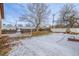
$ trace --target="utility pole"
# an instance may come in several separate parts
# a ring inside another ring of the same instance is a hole
[[[55,14],[51,15],[53,16],[52,24],[52,28],[54,25],[53,25],[55,21],[54,22],[55,18],[54,20]]]

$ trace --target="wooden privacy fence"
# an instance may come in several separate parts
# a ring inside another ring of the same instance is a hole
[[[52,32],[56,32],[60,33],[68,31],[67,30],[67,28],[52,28],[51,30]],[[79,33],[79,28],[70,28],[70,32]]]

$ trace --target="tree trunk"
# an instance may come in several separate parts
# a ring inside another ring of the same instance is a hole
[[[39,31],[39,25],[36,26],[36,31]]]
[[[69,26],[66,30],[67,33],[71,33],[70,32],[71,25],[69,23]]]
[[[70,28],[67,28],[66,31],[68,33],[70,33]]]
[[[37,31],[39,31],[39,27],[40,23],[38,25],[37,23],[36,30]]]

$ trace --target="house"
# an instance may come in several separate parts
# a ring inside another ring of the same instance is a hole
[[[2,20],[4,17],[4,12],[3,5],[4,4],[0,3],[0,37],[1,37],[2,25]]]
[[[0,18],[4,18],[4,12],[3,3],[0,3]]]
[[[15,30],[18,29],[32,29],[36,27],[34,26],[33,25],[29,23],[23,22],[18,21],[17,24],[10,22],[12,23],[8,22],[10,23],[6,23],[6,21],[3,21],[2,29],[10,30],[11,29]]]
[[[29,23],[23,22],[18,22],[17,24],[17,28],[20,29],[34,29],[36,27],[31,24],[32,23],[27,22]]]
[[[16,30],[16,27],[14,25],[8,24],[3,24],[2,29],[5,30]]]

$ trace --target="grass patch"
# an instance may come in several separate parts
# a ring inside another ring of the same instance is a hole
[[[35,31],[37,32],[32,32],[32,36],[35,36],[46,35],[50,33],[49,31]]]
[[[15,42],[25,38],[27,37],[27,36],[23,34],[17,37],[13,37],[3,36],[0,38],[0,56],[6,56],[9,51],[11,50],[11,46],[14,46],[18,43],[10,44],[15,41]]]
[[[12,48],[2,48],[4,49],[0,50],[0,56],[6,56],[7,54],[11,49]]]
[[[10,42],[10,40],[8,36],[3,36],[0,38],[0,56],[5,56],[11,50],[10,45],[7,44],[8,43]],[[6,44],[7,44],[7,45]]]
[[[27,37],[22,35],[18,37],[14,37],[2,36],[0,39],[0,56],[6,56],[9,51],[11,50],[11,46],[13,46],[17,44],[18,43],[10,44],[15,41],[20,41],[18,40],[23,39]]]

